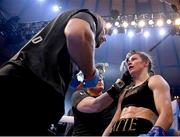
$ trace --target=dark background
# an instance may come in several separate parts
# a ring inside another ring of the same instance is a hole
[[[0,0],[0,64],[2,64],[15,54],[30,38],[51,20],[57,15],[65,11],[70,9],[83,8],[87,8],[91,10],[100,14],[107,20],[112,18],[115,19],[119,16],[124,18],[132,16],[133,18],[137,16],[140,18],[141,16],[145,18],[153,15],[155,16],[167,18],[168,17],[174,18],[180,16],[167,4],[163,3],[158,0],[45,0],[40,2],[40,0]],[[102,48],[97,49],[96,56],[96,63],[103,62],[109,63],[109,67],[105,74],[105,87],[108,88],[120,75],[119,67],[121,63],[128,51],[133,50],[144,51],[149,53],[152,57],[154,61],[154,68],[156,73],[162,75],[168,82],[170,84],[172,96],[180,95],[180,35],[171,35],[159,44],[154,50],[150,52],[149,49],[163,38],[163,36],[158,36],[158,27],[146,27],[146,28],[137,33],[136,33],[134,37],[130,38],[124,33],[119,33],[115,35],[112,34],[107,36],[107,42],[103,44]],[[66,113],[68,109],[70,104],[70,98],[73,91],[69,87],[66,98]],[[52,9],[53,4],[58,4],[62,8],[57,12],[53,12]],[[147,38],[143,38],[143,31],[147,30],[150,32],[150,36]],[[166,27],[168,31],[171,27],[171,26]]]

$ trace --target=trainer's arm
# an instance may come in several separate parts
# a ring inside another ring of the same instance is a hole
[[[101,95],[95,98],[93,97],[87,97],[81,100],[77,106],[77,108],[80,112],[89,113],[93,113],[102,111],[104,109],[110,105],[114,100],[113,98],[109,96],[109,94],[105,92],[106,93],[104,93]]]
[[[93,97],[87,97],[82,100],[81,101],[77,106],[77,109],[82,112],[89,113],[99,112],[101,111],[110,105],[116,98],[116,96],[118,100],[118,97],[123,95],[124,93],[122,87],[120,86],[120,82],[118,83],[116,83],[117,87],[119,84],[120,88],[116,87],[115,89],[114,85],[115,85],[114,83],[106,92],[95,98]]]
[[[155,124],[155,126],[159,126],[163,128],[166,132],[167,131],[172,123],[173,116],[172,113],[171,99],[170,92],[170,88],[168,84],[164,78],[159,75],[155,75],[151,77],[149,81],[149,87],[152,89],[155,103],[157,110],[159,114],[159,116]]]
[[[64,31],[66,38],[67,46],[69,53],[72,58],[77,64],[82,71],[84,75],[89,77],[93,76],[93,75],[95,71],[95,61],[94,57],[95,51],[95,35],[91,29],[89,23],[81,19],[75,18],[71,19],[70,20],[67,24]]]

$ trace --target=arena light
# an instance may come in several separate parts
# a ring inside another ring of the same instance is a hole
[[[150,25],[154,25],[154,21],[153,20],[149,20],[148,23]]]
[[[138,26],[141,28],[143,28],[146,24],[144,20],[140,20],[138,23]]]
[[[162,27],[159,31],[159,35],[162,36],[163,36],[168,32],[163,28]]]
[[[131,24],[133,26],[137,25],[135,21],[132,21]]]
[[[122,28],[120,29],[124,31],[119,31],[118,29],[118,33],[124,33],[126,29],[128,30],[132,28],[137,29],[137,32],[135,30],[135,34],[136,33],[143,31],[146,27],[152,28],[153,27],[170,27],[171,24],[172,26],[172,27],[176,25],[177,28],[177,25],[180,26],[180,19],[176,19],[176,22],[174,18],[175,15],[172,16],[172,14],[164,14],[160,13],[150,14],[146,13],[148,14],[141,14],[137,16],[135,15],[131,15],[119,16],[116,19],[111,17],[105,17],[105,20],[108,22],[110,22],[109,25],[107,23],[108,28],[116,27],[114,28],[118,28],[116,29]],[[168,20],[163,20],[166,18]],[[110,24],[111,22],[111,26]]]
[[[180,98],[179,96],[174,96],[174,99],[176,99]]]
[[[108,22],[106,24],[106,29],[108,29],[108,30],[112,27],[112,23]]]
[[[52,8],[54,12],[58,12],[61,8],[60,6],[56,5],[55,4]]]
[[[166,23],[168,24],[168,25],[172,23],[172,20],[171,19],[167,19]]]
[[[112,32],[113,36],[114,35],[118,34],[118,29],[114,28]]]
[[[150,33],[147,31],[146,30],[143,34],[144,37],[146,38],[150,36]]]
[[[157,26],[159,27],[163,26],[164,23],[162,19],[158,19],[156,23]]]
[[[177,18],[175,21],[175,25],[180,25],[180,18]]]
[[[120,25],[119,21],[115,21],[114,25],[117,27]]]
[[[131,38],[132,37],[136,34],[135,33],[133,30],[129,30],[127,33],[127,36]]]
[[[127,21],[124,21],[122,25],[124,28],[127,28],[129,24],[128,23]]]

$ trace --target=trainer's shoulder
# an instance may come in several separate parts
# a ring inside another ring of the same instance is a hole
[[[90,96],[83,90],[78,90],[74,92],[72,96],[72,100],[71,98],[72,102],[72,105],[75,106],[83,99],[85,99],[83,98]]]

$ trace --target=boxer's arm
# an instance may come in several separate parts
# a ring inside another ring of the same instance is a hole
[[[115,113],[111,121],[107,127],[104,131],[102,136],[109,136],[109,135],[111,132],[113,128],[113,126],[117,120],[118,121],[120,119],[121,111],[121,100],[122,102],[121,97],[119,97],[117,108]]]
[[[171,102],[170,95],[170,89],[168,83],[159,75],[155,75],[151,77],[148,84],[151,89],[152,89],[155,103],[157,111],[158,111],[159,115],[159,116],[154,126],[160,127],[166,131],[168,130],[172,122],[172,117],[173,119],[172,112]]]

